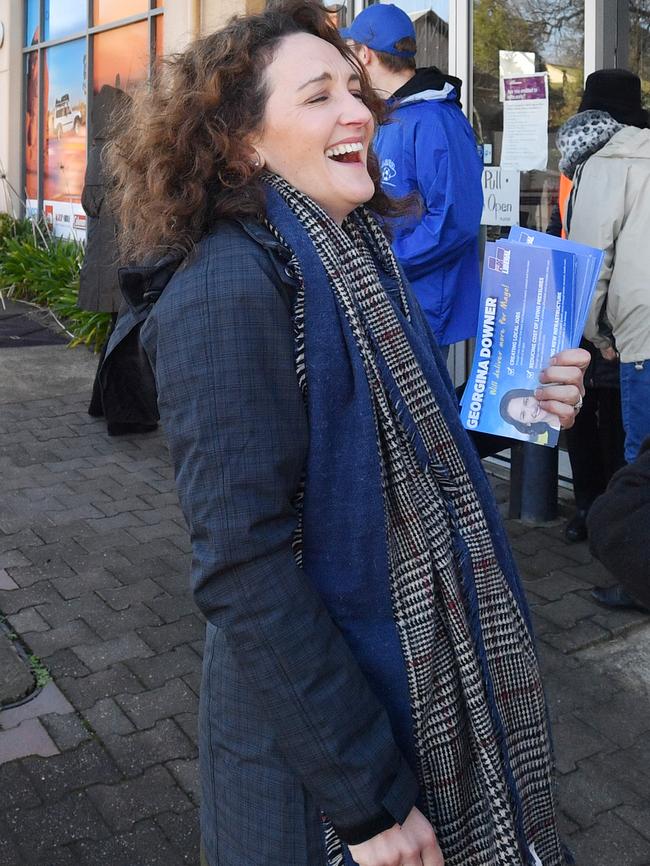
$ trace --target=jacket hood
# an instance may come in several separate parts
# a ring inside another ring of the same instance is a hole
[[[642,129],[632,126],[626,126],[614,135],[604,147],[599,151],[598,156],[605,157],[646,158],[650,159],[650,129]]]
[[[624,128],[606,112],[594,110],[587,110],[576,114],[567,120],[559,129],[556,138],[556,142],[561,155],[559,166],[561,173],[572,180],[578,166],[604,147],[618,131]]]
[[[183,261],[185,255],[180,251],[172,251],[156,261],[139,266],[119,267],[118,272],[118,279],[122,294],[128,305],[135,314],[141,312],[151,304],[155,303],[172,277]]]
[[[434,66],[417,70],[414,76],[393,94],[393,98],[400,101],[400,104],[409,104],[426,101],[439,101],[443,100],[456,101],[460,105],[462,83],[459,78],[445,74]]]

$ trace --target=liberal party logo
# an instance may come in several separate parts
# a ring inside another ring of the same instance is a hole
[[[488,256],[488,269],[505,274],[509,274],[510,259],[511,251],[497,246],[495,256]]]
[[[394,162],[389,159],[384,159],[381,163],[381,177],[382,183],[392,186],[396,185],[390,181],[396,176],[396,170]]]

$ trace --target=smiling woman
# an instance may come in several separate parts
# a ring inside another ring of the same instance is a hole
[[[117,205],[128,255],[147,257],[143,266],[123,269],[123,289],[132,309],[116,327],[105,361],[130,331],[143,321],[141,340],[155,370],[160,412],[193,545],[192,584],[196,601],[208,620],[199,728],[204,859],[208,866],[387,866],[497,866],[562,866],[564,858],[554,818],[552,771],[546,711],[526,605],[487,479],[458,416],[454,392],[432,335],[389,246],[380,217],[404,209],[381,192],[371,136],[385,110],[319,3],[293,0],[256,16],[239,18],[166,62],[164,75],[138,96],[111,153]],[[559,356],[547,372],[549,406],[570,425],[589,356],[577,350]]]
[[[558,431],[561,426],[559,417],[543,408],[531,389],[511,389],[504,394],[500,403],[500,414],[503,419],[516,428],[519,432],[528,433],[533,437],[546,432],[551,428]]]
[[[253,139],[255,148],[265,166],[311,197],[339,224],[357,206],[371,199],[374,194],[374,183],[367,170],[367,158],[374,131],[373,116],[363,100],[360,75],[334,45],[308,33],[298,33],[285,38],[286,50],[279,52],[267,69],[266,78],[269,94],[261,134]],[[315,77],[305,73],[307,69],[321,70]]]
[[[298,5],[281,38],[284,50],[278,51],[280,39],[275,33],[245,32],[242,23],[194,43],[183,56],[162,59],[155,85],[138,93],[130,116],[147,120],[130,124],[125,134],[108,148],[107,159],[113,163],[117,184],[115,200],[121,214],[123,254],[137,259],[151,254],[152,249],[182,248],[187,251],[222,217],[259,216],[265,209],[265,166],[313,197],[338,223],[357,205],[367,202],[375,213],[396,215],[412,208],[411,202],[395,203],[384,194],[378,181],[378,166],[371,145],[375,125],[384,119],[385,104],[375,95],[355,57],[339,37],[326,15],[310,22],[315,13],[308,3]],[[342,168],[327,150],[350,144],[355,168]]]

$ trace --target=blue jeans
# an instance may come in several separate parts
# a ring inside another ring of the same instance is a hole
[[[633,462],[638,455],[642,441],[650,435],[650,359],[620,364],[621,400],[622,415],[625,434],[625,458],[628,463]]]

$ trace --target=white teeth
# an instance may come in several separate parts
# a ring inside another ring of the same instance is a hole
[[[326,157],[331,157],[348,153],[363,151],[363,144],[360,142],[355,142],[353,143],[347,143],[338,145],[328,149],[324,152]]]

